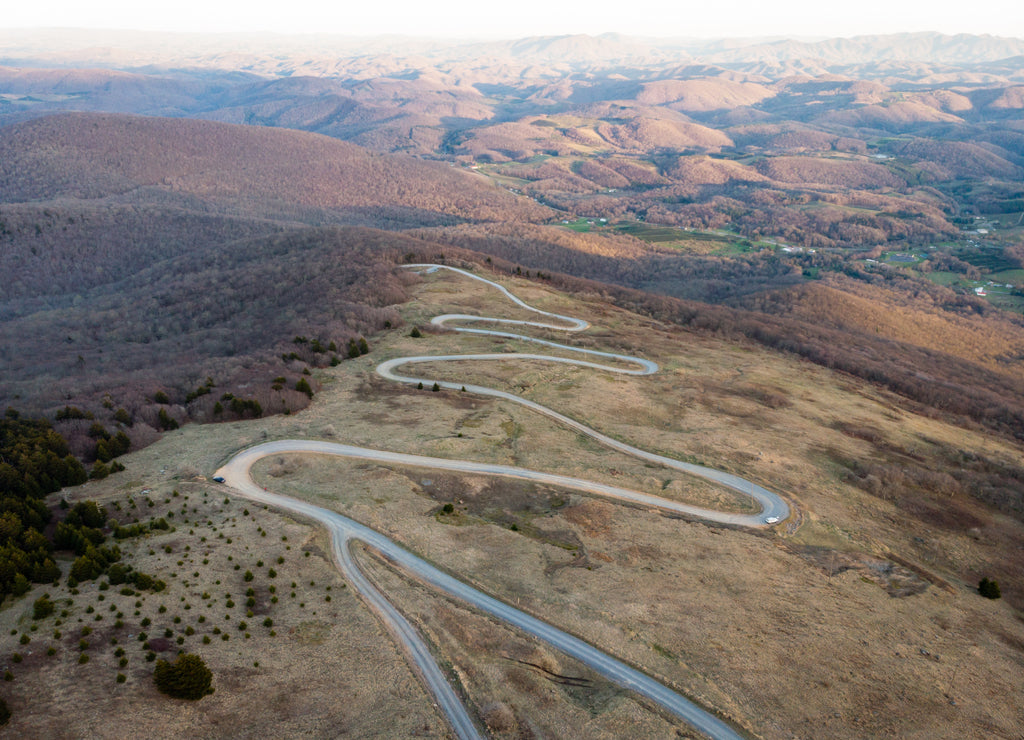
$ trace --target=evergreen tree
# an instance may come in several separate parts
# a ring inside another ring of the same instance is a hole
[[[166,431],[176,429],[180,426],[177,421],[167,413],[166,409],[160,408],[158,415],[158,422],[161,429]]]
[[[87,500],[76,503],[65,518],[65,523],[72,526],[76,526],[83,525],[87,527],[98,529],[103,527],[107,521],[107,513],[104,507],[100,506],[97,502],[91,500]]]
[[[109,439],[106,443],[112,457],[117,457],[128,452],[130,448],[130,438],[122,431],[118,431],[114,436]]]
[[[95,452],[95,456],[98,461],[105,463],[112,461],[113,456],[105,440],[100,440],[96,445]]]
[[[53,614],[55,609],[55,603],[45,594],[35,601],[33,605],[33,619],[38,620],[43,619]]]
[[[161,692],[177,698],[196,700],[214,692],[212,685],[212,673],[200,656],[188,653],[179,655],[176,661],[172,664],[164,660],[158,660],[154,673],[154,681],[157,687]]]
[[[1001,598],[1001,591],[997,581],[988,579],[987,577],[983,577],[979,583],[978,590],[980,595],[986,598],[993,599],[997,599]]]
[[[24,573],[18,572],[14,577],[11,587],[11,593],[15,596],[21,596],[27,593],[30,589],[31,585]]]
[[[91,438],[99,440],[100,439],[107,439],[111,436],[104,426],[98,422],[94,422],[90,427],[87,433]]]

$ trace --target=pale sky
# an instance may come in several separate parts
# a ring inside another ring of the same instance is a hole
[[[953,3],[940,0],[857,0],[846,3],[812,0],[600,0],[589,2],[549,0],[281,0],[177,0],[168,4],[137,0],[13,0],[0,15],[0,29],[48,27],[127,29],[161,31],[323,33],[354,35],[395,34],[452,38],[513,38],[532,35],[617,32],[629,35],[668,37],[779,36],[798,37],[825,37],[908,31],[930,31],[1024,37],[1024,7],[1019,0],[979,0]]]

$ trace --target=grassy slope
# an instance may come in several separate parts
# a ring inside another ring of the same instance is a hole
[[[629,380],[542,365],[514,377],[496,368],[469,368],[627,440],[737,471],[789,494],[800,508],[800,525],[766,536],[709,527],[558,492],[351,462],[282,457],[266,461],[256,473],[268,487],[336,507],[483,587],[646,668],[767,738],[821,733],[840,738],[873,735],[952,737],[1009,734],[1024,718],[1008,698],[1021,693],[1024,636],[1018,616],[1024,581],[1013,549],[1023,525],[969,497],[918,490],[912,502],[875,495],[847,483],[844,460],[914,460],[937,470],[950,469],[949,447],[1013,465],[1022,449],[998,438],[916,414],[866,384],[750,345],[700,336],[614,308],[596,298],[568,299],[542,284],[507,280],[517,294],[547,309],[583,316],[595,326],[581,341],[637,351],[663,364],[660,375]],[[341,589],[317,553],[296,563],[299,548],[316,545],[308,529],[265,511],[241,515],[242,504],[222,504],[215,485],[184,482],[197,472],[209,474],[232,451],[262,438],[309,436],[432,455],[491,460],[657,488],[683,498],[705,495],[686,482],[602,450],[518,408],[497,402],[397,388],[372,376],[373,364],[387,357],[426,351],[464,351],[493,342],[446,335],[415,340],[398,331],[387,333],[371,355],[319,374],[326,390],[300,415],[181,430],[126,460],[128,473],[71,494],[122,500],[143,487],[155,489],[156,513],[179,504],[166,493],[175,486],[203,508],[168,538],[174,555],[161,554],[159,540],[144,567],[173,583],[166,596],[145,598],[157,628],[177,613],[189,625],[195,612],[179,612],[181,595],[196,608],[204,589],[215,596],[210,620],[185,645],[204,654],[214,671],[218,693],[187,712],[155,693],[134,642],[126,685],[113,685],[112,648],[95,648],[94,661],[79,667],[73,640],[65,639],[53,669],[42,655],[18,668],[6,694],[16,713],[12,730],[41,728],[68,700],[42,687],[58,681],[88,709],[61,715],[67,734],[116,734],[119,729],[245,734],[247,728],[280,721],[286,733],[336,737],[339,725],[363,735],[384,706],[397,738],[424,724],[438,732],[439,722],[373,622],[356,603],[337,596],[325,613],[322,588]],[[610,737],[639,722],[656,735],[664,726],[627,697],[601,686],[572,692],[517,661],[527,660],[559,674],[582,675],[563,658],[419,589],[402,588],[396,600],[417,618],[498,737],[514,737],[528,724],[551,736]],[[242,593],[227,553],[247,567],[257,558],[286,557],[277,580],[304,584],[294,600],[265,604],[269,582],[259,569],[255,583],[279,636],[251,628],[248,641],[233,627],[229,643],[197,644],[212,625],[231,626],[244,616],[224,607],[224,593]],[[468,305],[499,316],[508,307],[478,287],[445,275],[425,280],[402,313],[412,323]],[[1007,598],[989,603],[971,589],[981,573],[999,578]],[[3,627],[28,628],[24,613],[35,592],[2,613]],[[90,585],[75,604],[97,603]],[[21,649],[4,628],[4,651]],[[210,549],[211,568],[191,564]],[[440,515],[446,500],[456,504],[455,516]],[[396,582],[375,564],[379,580]],[[213,730],[200,716],[218,720]]]

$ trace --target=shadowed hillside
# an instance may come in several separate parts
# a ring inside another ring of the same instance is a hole
[[[404,286],[409,276],[392,269],[409,254],[419,261],[434,259],[436,248],[408,237],[370,229],[329,227],[293,230],[273,236],[234,240],[175,255],[153,254],[152,263],[105,284],[62,293],[57,309],[40,302],[20,302],[7,320],[0,322],[0,365],[5,369],[0,384],[0,405],[53,414],[69,404],[105,419],[120,407],[134,421],[133,442],[145,445],[165,422],[157,419],[162,409],[177,423],[230,419],[249,410],[240,406],[233,414],[227,394],[259,403],[257,415],[299,410],[309,398],[293,389],[308,367],[340,363],[348,357],[350,339],[369,338],[371,352],[374,332],[401,322],[393,305],[409,299]],[[77,429],[61,430],[73,439]],[[225,411],[214,411],[219,399]]]
[[[407,299],[402,282],[389,268],[407,253],[429,260],[434,248],[404,236],[361,228],[322,228],[322,224],[370,224],[387,227],[544,217],[543,208],[498,189],[480,177],[441,164],[370,153],[354,145],[307,133],[196,121],[99,114],[65,114],[0,129],[0,266],[6,279],[0,289],[1,366],[0,405],[53,414],[69,404],[109,422],[118,408],[133,420],[133,443],[147,444],[160,429],[192,419],[213,420],[298,410],[310,397],[294,389],[304,370],[346,360],[352,341],[368,337],[399,318],[389,306]],[[76,451],[79,430],[65,429]]]

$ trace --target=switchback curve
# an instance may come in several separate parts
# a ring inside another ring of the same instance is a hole
[[[421,456],[312,440],[285,440],[269,442],[238,452],[216,473],[245,498],[303,515],[324,524],[332,534],[333,554],[339,569],[402,646],[458,737],[466,740],[480,737],[479,729],[443,675],[417,631],[362,574],[352,557],[351,544],[358,541],[381,553],[417,577],[445,593],[522,630],[577,659],[615,683],[639,693],[713,739],[738,740],[742,737],[722,720],[657,681],[583,641],[467,585],[401,548],[382,534],[330,510],[264,490],[252,481],[250,468],[259,459],[281,453],[322,454],[373,460],[385,463],[527,479],[577,490],[583,493],[718,522],[747,527],[763,527],[789,517],[789,506],[776,494],[730,473],[678,461],[630,446],[541,405],[506,392],[480,386],[436,381],[440,387],[495,397],[521,404],[609,447],[685,473],[710,480],[754,498],[763,509],[756,515],[730,514],[683,504],[644,493],[579,479],[508,466]],[[398,382],[416,384],[434,380],[398,375],[394,369],[409,364],[446,361],[529,359],[568,363],[616,373],[645,375],[657,372],[659,366],[646,359],[574,347],[507,332],[455,326],[455,331],[516,339],[626,364],[625,368],[593,361],[526,353],[511,353],[400,357],[381,363],[376,370],[382,377]],[[522,308],[561,323],[534,322],[452,314],[435,317],[431,322],[442,327],[453,322],[488,322],[574,332],[587,329],[586,321],[535,309],[498,284],[467,271],[441,265],[409,265],[430,272],[445,268],[493,287]]]

